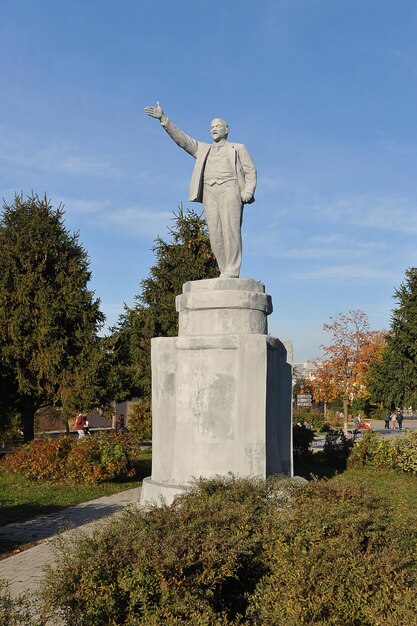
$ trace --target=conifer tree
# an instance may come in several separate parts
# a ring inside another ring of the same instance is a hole
[[[405,280],[395,292],[394,297],[397,301],[398,305],[394,310],[391,317],[391,328],[385,339],[386,343],[380,361],[374,365],[370,373],[368,385],[373,401],[383,403],[387,409],[395,406],[400,407],[417,407],[417,268],[408,268],[405,274]]]
[[[61,405],[65,411],[73,410],[77,404],[85,407],[93,402],[98,393],[96,378],[97,364],[101,357],[97,332],[105,319],[99,308],[99,302],[87,287],[90,277],[87,253],[78,242],[78,233],[70,234],[63,224],[63,208],[53,209],[49,200],[33,194],[25,200],[22,195],[16,195],[12,206],[5,204],[0,223],[0,360],[3,374],[2,402],[10,408],[12,404],[21,414],[25,441],[34,437],[34,415],[37,409],[52,404]]]
[[[178,315],[175,308],[175,297],[181,293],[183,284],[188,281],[217,277],[219,273],[216,260],[211,250],[206,223],[201,216],[188,208],[185,212],[180,205],[178,211],[173,213],[174,226],[168,230],[171,239],[167,242],[158,236],[152,249],[156,259],[155,265],[151,267],[149,277],[141,281],[141,292],[135,299],[135,306],[126,309],[112,335],[113,348],[119,355],[118,360],[125,377],[130,377],[129,383],[131,394],[149,398],[151,393],[150,341],[154,337],[178,335]]]

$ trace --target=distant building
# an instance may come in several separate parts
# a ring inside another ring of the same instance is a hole
[[[128,426],[129,417],[130,409],[141,399],[139,398],[132,398],[132,399],[121,402],[116,404],[115,412],[116,416],[121,414],[124,415],[125,419],[125,425]]]
[[[316,376],[317,366],[314,361],[307,361],[302,363],[294,363],[293,365],[296,376],[296,378],[303,378],[306,380],[315,380]]]

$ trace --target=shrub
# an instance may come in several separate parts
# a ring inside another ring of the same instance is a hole
[[[266,517],[283,497],[276,482],[251,481],[231,478],[199,481],[197,489],[178,498],[174,507],[153,508],[146,514],[132,510],[90,539],[85,537],[69,546],[65,543],[61,549],[57,568],[51,570],[46,585],[46,596],[50,607],[57,605],[63,609],[68,624],[127,624],[131,625],[174,624],[180,623],[216,625],[231,623],[237,615],[245,611],[248,596],[264,573],[262,558],[265,537]]]
[[[128,425],[129,431],[136,439],[142,441],[152,439],[152,420],[151,405],[149,400],[142,398],[136,402],[129,408],[128,417]]]
[[[130,477],[134,475],[133,457],[128,436],[101,435],[97,437],[85,437],[81,439],[72,439],[68,437],[63,437],[52,439],[35,440],[30,443],[20,447],[8,455],[1,465],[7,472],[20,474],[30,479],[64,483],[98,483],[111,480]]]
[[[12,598],[6,581],[0,578],[0,626],[36,626],[35,621],[31,619],[29,604],[23,597],[16,598]]]
[[[336,411],[331,409],[327,409],[325,417],[326,423],[329,427],[336,428],[344,427],[343,426],[344,420],[343,413],[339,411]]]
[[[20,474],[30,479],[51,481],[58,480],[62,480],[66,474],[66,459],[73,442],[69,437],[61,437],[63,438],[35,440],[14,450],[13,452],[7,455],[2,464],[2,466],[7,472]]]
[[[325,461],[345,467],[347,458],[352,447],[352,440],[348,440],[343,431],[339,429],[330,429],[326,436],[323,450],[323,454]]]
[[[302,408],[298,409],[294,412],[293,421],[295,423],[299,422],[303,425],[305,421],[310,425],[313,430],[320,431],[322,430],[325,424],[325,419],[323,413],[317,409],[313,408]]]
[[[412,538],[398,532],[398,539],[386,537],[389,525],[383,500],[351,485],[320,482],[293,493],[291,505],[279,513],[280,529],[268,551],[270,572],[262,578],[250,600],[246,616],[246,623],[256,626],[295,626],[301,624],[343,626],[395,624],[415,623],[417,568],[415,552],[416,534]],[[395,596],[398,590],[402,599]]]
[[[406,432],[405,434],[393,441],[384,439],[380,434],[369,431],[364,434],[363,440],[355,445],[349,458],[348,465],[353,468],[372,467],[394,469],[417,474],[417,432]]]
[[[295,457],[302,457],[311,452],[312,444],[314,440],[314,432],[309,428],[303,426],[299,426],[295,425],[297,426],[293,426],[293,452]]]
[[[405,472],[410,472],[417,475],[417,431],[411,432],[406,432],[406,433],[397,439],[395,441],[393,445],[393,466]]]
[[[383,438],[381,434],[370,431],[365,431],[362,441],[355,443],[348,460],[348,466],[351,468],[375,467],[386,468],[388,469],[393,467],[392,462],[392,447],[389,441]]]
[[[341,482],[313,482],[304,488],[287,481],[255,481],[230,477],[199,481],[193,490],[179,497],[172,507],[151,508],[147,513],[132,509],[96,532],[92,539],[85,536],[62,540],[55,566],[51,567],[43,584],[45,613],[62,615],[65,624],[73,626],[98,626],[114,624],[145,626],[188,624],[195,626],[245,625],[264,626],[292,626],[303,624],[355,626],[361,624],[369,626],[415,624],[417,605],[416,528],[390,532],[391,521],[386,502],[362,488]]]

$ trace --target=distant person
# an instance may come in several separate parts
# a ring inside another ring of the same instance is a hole
[[[124,414],[119,414],[116,421],[116,434],[118,434],[120,432],[125,430],[125,419]]]
[[[89,436],[93,435],[92,434],[89,427],[89,423],[87,417],[85,420],[84,431],[84,435]]]
[[[85,415],[80,413],[77,417],[75,423],[75,429],[76,429],[78,433],[78,437],[81,438],[85,436],[84,428],[86,423],[86,417]]]
[[[398,425],[399,430],[402,430],[403,416],[402,412],[399,409],[396,416],[396,420]]]
[[[391,414],[392,413],[388,412],[385,414],[384,421],[384,429],[390,429],[390,420]]]
[[[396,429],[396,422],[397,424],[396,417],[397,417],[395,412],[394,410],[391,414],[390,420],[392,429]]]

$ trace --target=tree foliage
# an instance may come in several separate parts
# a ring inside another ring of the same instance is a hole
[[[409,268],[406,272],[404,281],[394,295],[398,305],[394,310],[391,317],[391,329],[385,336],[385,344],[380,358],[371,369],[368,384],[373,401],[382,403],[388,408],[395,406],[406,407],[410,406],[414,408],[417,406],[417,268]]]
[[[72,234],[63,225],[63,208],[54,209],[47,197],[40,198],[33,194],[25,200],[22,195],[16,195],[12,206],[5,204],[0,224],[0,354],[3,410],[7,412],[17,410],[22,414],[25,440],[33,439],[33,420],[36,409],[51,404],[61,405],[66,413],[78,406],[86,407],[93,404],[99,391],[96,375],[101,356],[97,332],[104,320],[98,301],[87,287],[90,277],[87,253],[78,242],[78,233]]]
[[[368,394],[366,383],[367,377],[371,364],[377,360],[383,346],[384,334],[378,331],[370,331],[367,316],[362,310],[350,310],[347,314],[341,313],[337,317],[332,317],[330,323],[324,324],[324,330],[331,334],[332,340],[329,345],[323,346],[324,358],[316,361],[317,367],[316,377],[313,381],[315,399],[325,401],[342,400],[344,408],[345,420],[345,429],[347,429],[347,412],[349,404],[356,398],[365,398]]]
[[[174,226],[168,229],[170,240],[166,241],[158,236],[152,249],[156,260],[155,265],[151,267],[149,277],[140,282],[141,292],[135,299],[135,306],[131,308],[127,307],[108,341],[117,360],[120,377],[124,379],[124,388],[129,390],[129,394],[151,398],[150,342],[153,337],[176,336],[178,332],[178,316],[175,306],[175,297],[182,292],[182,287],[185,282],[218,276],[218,267],[210,246],[206,223],[200,215],[189,209],[184,210],[180,205],[177,211],[173,213]]]

